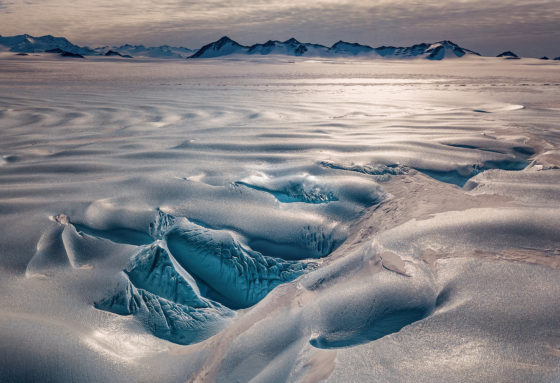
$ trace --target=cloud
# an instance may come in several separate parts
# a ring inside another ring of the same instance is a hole
[[[540,49],[559,40],[560,9],[556,0],[521,0],[499,1],[465,0],[433,1],[393,0],[363,1],[329,0],[269,0],[226,1],[222,0],[163,0],[156,2],[145,0],[100,0],[93,2],[89,0],[44,0],[39,3],[31,3],[21,0],[14,0],[10,5],[11,14],[0,14],[0,22],[3,34],[10,33],[52,34],[63,35],[79,43],[92,45],[123,42],[157,44],[167,43],[197,47],[224,34],[228,34],[244,43],[252,43],[270,38],[287,38],[293,35],[299,39],[329,44],[339,39],[351,40],[375,45],[384,44],[406,44],[444,39],[452,39],[473,49],[494,50],[502,45],[515,43],[528,51]]]

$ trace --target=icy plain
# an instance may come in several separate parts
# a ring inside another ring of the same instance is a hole
[[[0,57],[0,372],[1,382],[40,381],[67,382],[364,382],[555,382],[560,376],[560,63],[528,59],[472,58],[439,62],[329,59],[313,60],[276,57],[192,61],[132,60],[93,58],[77,62],[44,55],[18,57],[3,52]]]

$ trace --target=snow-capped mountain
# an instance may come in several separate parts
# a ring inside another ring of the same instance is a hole
[[[55,48],[55,49],[46,50],[45,52],[48,53],[53,53],[58,54],[62,57],[82,58],[84,58],[84,56],[80,54],[76,53],[68,52],[63,50],[59,48]],[[18,53],[21,54],[26,54],[24,53]]]
[[[318,44],[304,43],[292,38],[285,41],[273,40],[248,46],[243,45],[225,36],[216,41],[206,45],[197,50],[193,50],[183,47],[176,47],[165,45],[154,47],[147,47],[143,45],[134,45],[108,46],[92,49],[73,44],[65,38],[49,36],[35,37],[26,34],[16,36],[0,37],[0,49],[23,53],[44,52],[56,49],[66,52],[85,56],[98,55],[106,56],[110,52],[109,56],[165,58],[173,59],[192,58],[212,58],[233,55],[279,55],[313,57],[347,57],[351,56],[370,57],[380,57],[392,59],[419,58],[434,60],[439,60],[451,58],[458,58],[470,55],[480,55],[473,51],[461,47],[453,42],[446,40],[430,44],[426,43],[417,44],[407,47],[383,46],[375,48],[362,44],[339,41],[330,47]],[[508,51],[497,57],[515,57],[514,53]]]
[[[382,47],[375,48],[375,50],[380,56],[385,57],[391,57],[406,58],[415,57],[425,53],[426,49],[428,49],[430,45],[425,43],[418,44],[408,47],[380,46]]]
[[[329,47],[329,52],[337,56],[351,56],[374,55],[379,55],[372,47],[366,45],[362,45],[357,43],[352,43],[341,41],[336,42],[330,49]]]
[[[125,54],[121,54],[120,52],[111,50],[108,50],[108,51],[104,53],[104,56],[110,57],[108,56],[119,57],[128,58],[132,58],[132,56]]]
[[[451,58],[462,57],[468,54],[480,56],[480,54],[476,52],[463,48],[452,42],[447,40],[432,44],[426,49],[425,54],[427,54],[425,57],[432,60],[440,60],[444,58]]]
[[[210,58],[223,56],[235,54],[244,54],[248,53],[249,47],[241,45],[228,37],[224,36],[218,40],[209,44],[205,45],[199,49],[196,53],[188,58]]]
[[[446,40],[430,44],[424,43],[418,44],[408,47],[403,47],[383,46],[375,49],[381,56],[389,58],[408,58],[421,57],[432,60],[441,60],[445,58],[459,58],[468,55],[474,55],[481,56],[478,53],[461,47],[451,41]]]
[[[256,44],[248,47],[240,44],[226,36],[205,46],[189,58],[211,58],[237,54],[256,54],[265,55],[274,54],[296,56],[320,57],[355,56],[379,56],[389,58],[410,58],[421,57],[432,60],[440,60],[446,58],[458,58],[468,55],[480,55],[473,51],[463,48],[452,42],[447,40],[429,44],[424,43],[406,47],[383,46],[378,48],[374,48],[364,45],[339,41],[329,48],[318,44],[302,43],[293,38],[283,42],[274,40],[270,40],[262,44]]]
[[[86,56],[97,55],[106,55],[107,52],[117,52],[124,57],[128,56],[141,57],[166,58],[174,58],[178,59],[185,58],[193,54],[196,51],[183,47],[176,47],[165,45],[157,47],[148,47],[141,45],[134,45],[126,44],[118,47],[108,46],[91,49],[88,47],[83,47],[73,44],[64,37],[56,37],[49,35],[38,37],[25,34],[24,35],[8,36],[0,36],[0,50],[8,50],[13,52],[32,53],[37,53],[51,51],[50,53],[61,53],[54,50],[58,50],[64,52]]]
[[[354,56],[366,53],[372,53],[373,48],[358,44],[339,41],[330,48],[324,45],[309,43],[303,43],[292,37],[286,41],[270,40],[264,43],[260,43],[249,46],[245,46],[240,44],[226,36],[220,39],[201,48],[193,55],[189,58],[210,58],[236,54],[261,55],[280,55],[297,56],[320,57],[347,56]]]
[[[153,47],[147,47],[143,45],[134,45],[126,44],[121,46],[103,47],[94,49],[100,54],[104,54],[109,50],[116,51],[123,55],[127,55],[135,57],[165,58],[178,59],[186,58],[192,55],[196,51],[183,47],[175,47],[166,45]]]
[[[505,51],[496,56],[497,57],[501,57],[509,59],[519,59],[519,56],[513,52],[511,51]]]
[[[312,56],[327,56],[329,49],[325,46],[317,44],[302,43],[294,38],[292,38],[283,42],[275,40],[270,40],[263,44],[255,44],[249,47],[247,54],[260,54],[262,55],[275,54],[294,56],[301,56],[305,55]]]
[[[49,50],[58,49],[66,52],[83,55],[90,55],[95,54],[95,51],[87,47],[81,47],[73,44],[63,37],[56,37],[49,35],[38,37],[34,37],[27,34],[22,35],[10,36],[0,36],[0,46],[7,50],[14,52],[23,52],[27,53],[44,52]]]

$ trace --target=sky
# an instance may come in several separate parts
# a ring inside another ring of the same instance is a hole
[[[157,0],[0,0],[0,34],[4,36],[27,33],[35,36],[48,34],[65,37],[75,44],[93,46],[129,44],[160,45],[165,44],[198,48],[225,35],[245,45],[272,39],[283,40],[294,37],[301,41],[331,45],[339,40],[362,43],[373,46],[388,45],[404,46],[422,42],[432,42],[446,39],[486,55],[495,55],[505,50],[511,50],[526,57],[560,56],[560,0],[426,0],[422,1],[406,0],[244,0]]]

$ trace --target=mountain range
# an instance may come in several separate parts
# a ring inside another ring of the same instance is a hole
[[[95,55],[108,56],[118,56],[126,58],[137,57],[166,58],[176,58],[174,59],[186,58],[192,55],[196,51],[182,47],[174,47],[165,45],[156,47],[148,47],[141,45],[131,45],[127,44],[120,46],[107,46],[95,48],[83,47],[73,44],[64,37],[56,37],[49,35],[37,37],[25,34],[14,36],[0,36],[0,50],[8,50],[12,52],[25,53],[38,53],[43,52],[56,53],[70,57],[68,53],[84,56],[91,56]]]
[[[452,42],[447,40],[430,44],[424,43],[406,47],[383,46],[375,48],[362,44],[339,41],[330,47],[318,44],[302,43],[294,38],[284,41],[270,40],[265,43],[244,46],[226,36],[202,47],[188,58],[212,58],[235,54],[242,55],[265,55],[274,54],[294,56],[325,57],[336,57],[341,56],[346,57],[357,56],[397,58],[408,58],[421,57],[433,60],[440,60],[446,58],[456,58],[468,55],[481,55],[473,51],[463,48]]]
[[[93,48],[77,46],[63,37],[56,37],[49,35],[38,37],[25,34],[14,36],[0,36],[0,49],[18,53],[32,53],[45,52],[56,53],[66,57],[74,57],[100,55],[126,58],[137,57],[180,59],[212,58],[233,55],[279,55],[313,57],[357,57],[403,59],[408,58],[423,58],[431,60],[439,60],[451,58],[459,58],[467,56],[481,56],[477,52],[464,48],[448,40],[431,43],[421,43],[406,47],[382,46],[375,48],[362,44],[339,41],[329,47],[319,44],[303,43],[293,38],[283,41],[273,40],[248,46],[239,43],[225,36],[216,41],[195,50],[183,47],[175,47],[166,45],[154,47],[147,47],[143,45],[134,45],[108,46]],[[510,57],[516,54],[506,51],[498,57]]]
[[[82,55],[93,55],[97,52],[87,47],[81,47],[73,44],[63,37],[56,37],[49,35],[38,37],[34,37],[25,33],[24,35],[8,36],[0,36],[0,48],[7,49],[12,52],[29,53],[45,52],[49,50],[59,49],[62,51]]]
[[[119,46],[108,46],[96,48],[94,50],[100,54],[105,54],[109,51],[117,52],[123,55],[128,55],[134,57],[168,58],[173,59],[177,59],[186,58],[192,55],[196,51],[183,47],[175,47],[166,45],[154,47],[147,47],[143,45],[134,45],[127,44]]]

